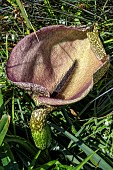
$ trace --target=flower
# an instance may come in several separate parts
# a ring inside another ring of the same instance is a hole
[[[25,37],[15,46],[10,55],[6,67],[6,71],[8,79],[15,84],[20,87],[31,92],[31,97],[38,103],[52,105],[63,105],[72,103],[76,102],[80,100],[87,95],[92,88],[95,82],[97,82],[104,74],[108,68],[109,64],[109,58],[106,54],[98,35],[97,31],[92,31],[92,29],[88,27],[74,27],[59,25],[55,25],[51,26],[45,27],[37,31],[30,34]]]

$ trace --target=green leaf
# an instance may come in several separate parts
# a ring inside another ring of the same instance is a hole
[[[1,166],[0,165],[0,170],[5,170],[5,168]]]
[[[9,126],[10,120],[10,116],[5,114],[6,115],[3,115],[0,121],[0,147],[2,143],[7,132]]]
[[[7,138],[5,138],[5,142],[9,143],[10,141],[12,143],[13,142],[18,144],[27,150],[27,152],[31,154],[31,155],[35,155],[37,150],[36,149],[31,143],[24,138],[14,135],[7,135]]]

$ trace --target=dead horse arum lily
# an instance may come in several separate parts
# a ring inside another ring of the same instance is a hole
[[[93,28],[81,26],[82,27],[75,27],[59,25],[55,25],[51,26],[45,27],[36,32],[26,36],[15,46],[11,53],[7,62],[6,71],[8,79],[13,83],[19,87],[27,90],[34,101],[37,105],[47,105],[43,108],[39,109],[32,112],[30,123],[31,132],[37,147],[44,149],[50,146],[51,140],[50,130],[47,124],[47,119],[49,112],[53,110],[54,106],[70,104],[78,101],[85,97],[89,92],[92,88],[95,83],[104,75],[109,66],[109,58],[106,54],[99,37],[98,32],[95,26]]]

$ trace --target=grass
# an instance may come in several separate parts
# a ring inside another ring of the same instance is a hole
[[[20,0],[8,0],[3,2],[0,8],[1,14],[0,16],[1,20],[1,31],[0,36],[1,40],[0,45],[1,45],[0,70],[0,115],[4,128],[0,129],[0,135],[0,140],[3,141],[0,147],[0,169],[3,170],[7,169],[26,170],[52,169],[56,170],[61,169],[67,169],[71,170],[80,169],[88,170],[97,169],[112,169],[113,165],[113,77],[113,18],[113,3],[109,0],[99,1],[93,0],[89,1],[85,0],[78,1],[74,0],[58,0],[57,2],[53,0],[31,1],[25,0],[19,6]],[[18,41],[31,32],[39,29],[44,26],[56,24],[73,25],[91,25],[95,22],[98,22],[99,33],[106,51],[110,58],[110,68],[102,79],[97,83],[89,94],[81,101],[71,105],[59,107],[58,109],[51,113],[48,120],[48,124],[50,125],[52,133],[52,144],[48,150],[41,151],[36,148],[31,136],[29,125],[30,116],[35,107],[35,105],[26,92],[11,84],[6,77],[5,67],[9,54]],[[11,116],[9,128],[7,122],[3,121],[2,116],[6,114]],[[70,114],[74,112],[74,115]]]

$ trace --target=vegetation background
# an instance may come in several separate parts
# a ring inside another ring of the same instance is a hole
[[[0,119],[1,117],[0,126],[0,170],[43,170],[49,169],[58,170],[63,170],[67,169],[71,170],[80,169],[89,170],[98,169],[109,170],[113,169],[113,4],[112,0],[105,0],[101,1],[95,0],[57,0],[59,1],[51,0],[4,0],[0,2],[0,54]],[[91,25],[97,21],[99,33],[107,54],[110,56],[110,68],[102,79],[97,83],[89,94],[81,101],[71,105],[59,107],[56,111],[52,112],[49,117],[48,122],[51,128],[52,134],[52,143],[49,149],[42,151],[35,147],[29,127],[29,122],[31,114],[35,107],[35,105],[26,92],[11,84],[6,77],[5,66],[9,55],[12,49],[16,44],[17,42],[28,34],[45,26],[54,24],[75,25]],[[10,124],[8,123],[10,118]]]

